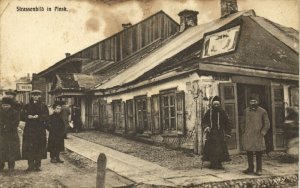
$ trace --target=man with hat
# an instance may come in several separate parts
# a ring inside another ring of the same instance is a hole
[[[259,100],[259,96],[256,94],[251,94],[249,104],[251,105],[245,109],[244,114],[244,121],[242,124],[242,139],[243,149],[247,152],[248,164],[248,168],[242,172],[248,174],[253,174],[254,172],[253,156],[255,152],[256,158],[256,172],[255,174],[259,176],[262,175],[262,154],[264,150],[266,150],[265,142],[264,137],[270,127],[270,122],[268,116],[267,111],[258,105]]]
[[[19,124],[19,113],[12,107],[13,103],[13,99],[6,97],[2,98],[2,103],[0,107],[0,171],[2,171],[3,170],[5,166],[5,162],[8,162],[8,167],[11,172],[14,169],[15,165],[15,161],[19,160],[21,159],[19,138],[17,128]]]
[[[203,161],[207,160],[211,162],[210,168],[215,169],[223,169],[223,168],[221,163],[225,161],[230,161],[229,155],[226,142],[231,136],[231,124],[227,114],[221,107],[221,102],[220,97],[216,96],[211,99],[211,107],[205,114],[203,118],[201,123],[202,127],[206,140],[205,140],[203,156]]]
[[[17,92],[11,89],[9,89],[9,90],[5,92],[5,96],[12,99],[13,102],[12,107],[20,113],[22,107],[21,106],[16,100],[16,98]]]
[[[40,171],[41,164],[41,160],[47,158],[46,137],[46,130],[47,122],[49,114],[48,107],[40,101],[41,94],[42,92],[38,90],[33,90],[31,93],[31,98],[29,103],[24,108],[25,120],[25,124],[23,137],[22,158],[28,160],[28,171],[34,171],[32,170]]]

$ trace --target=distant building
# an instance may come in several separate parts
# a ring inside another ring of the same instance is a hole
[[[16,100],[24,104],[25,104],[29,103],[30,95],[30,91],[32,91],[32,85],[31,81],[30,74],[26,74],[28,75],[26,77],[22,77],[16,81],[16,89],[17,93]]]
[[[0,88],[0,102],[5,95],[5,91],[6,93],[7,89],[4,89]]]

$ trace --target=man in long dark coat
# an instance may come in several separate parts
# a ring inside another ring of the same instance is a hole
[[[41,91],[35,90],[31,92],[32,97],[29,104],[24,107],[25,120],[25,124],[23,136],[23,140],[22,155],[23,159],[28,160],[28,171],[34,170],[39,171],[41,166],[41,160],[47,158],[46,141],[46,126],[49,113],[47,106],[40,101]]]
[[[72,111],[72,115],[71,117],[73,118],[71,118],[73,122],[74,126],[74,128],[75,132],[79,132],[81,128],[82,124],[81,119],[81,112],[79,107],[75,106],[74,107]]]
[[[54,104],[53,106],[54,112],[49,118],[49,123],[48,128],[49,132],[48,145],[48,150],[50,153],[51,162],[54,163],[62,163],[65,162],[61,160],[59,156],[59,153],[63,151],[64,151],[64,147],[65,129],[64,122],[61,116],[61,105],[57,104]]]
[[[2,103],[0,109],[0,171],[2,171],[3,170],[5,166],[5,162],[8,162],[8,166],[9,170],[13,170],[15,166],[15,161],[16,161],[21,159],[19,138],[17,128],[19,124],[19,113],[12,107],[13,103],[13,100],[9,98],[6,97],[2,99]]]
[[[256,155],[256,175],[262,175],[262,154],[266,149],[264,137],[270,127],[270,123],[267,112],[266,110],[258,106],[259,96],[253,93],[250,98],[250,107],[246,108],[244,112],[244,121],[242,124],[242,139],[243,149],[247,152],[248,164],[248,168],[242,172],[246,174],[254,174],[254,167],[253,158],[254,152]]]
[[[65,129],[64,133],[65,131],[65,137],[67,140],[67,132],[69,124],[69,119],[70,113],[71,115],[70,109],[68,105],[67,106],[65,101],[61,101],[60,103],[62,107],[61,114],[62,118],[64,122]]]
[[[211,162],[210,168],[215,169],[223,169],[222,165],[221,163],[225,161],[230,161],[229,155],[226,142],[231,136],[231,124],[227,115],[220,105],[220,99],[217,95],[211,99],[211,107],[205,114],[202,120],[202,126],[205,140],[203,156],[203,160]]]

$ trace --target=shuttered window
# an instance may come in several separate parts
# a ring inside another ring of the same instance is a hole
[[[161,119],[161,123],[164,134],[165,133],[175,132],[182,133],[184,132],[184,92],[176,92],[176,90],[168,90],[160,93],[160,99]]]

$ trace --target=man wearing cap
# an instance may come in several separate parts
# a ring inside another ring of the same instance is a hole
[[[205,139],[203,158],[202,161],[211,161],[210,168],[215,169],[223,169],[222,165],[221,163],[225,161],[230,161],[229,155],[226,142],[231,136],[231,124],[227,114],[221,107],[221,102],[220,97],[216,96],[211,99],[211,107],[205,114],[203,118],[201,123]]]
[[[15,91],[11,89],[9,89],[9,90],[5,92],[6,97],[11,98],[13,102],[12,107],[17,111],[20,113],[22,107],[21,106],[16,100],[16,95],[17,95],[16,91]]]
[[[25,124],[23,137],[22,158],[28,160],[28,171],[34,171],[32,170],[40,171],[41,163],[41,159],[46,159],[47,155],[46,142],[46,129],[49,112],[47,106],[40,101],[41,91],[37,90],[31,91],[31,98],[29,103],[24,108],[25,120]]]
[[[21,159],[19,138],[17,128],[19,124],[19,113],[12,107],[13,103],[13,99],[6,97],[2,98],[2,103],[0,107],[0,171],[4,171],[3,170],[5,166],[5,162],[8,162],[8,167],[11,172],[14,169],[15,165],[15,161],[19,160]]]
[[[242,122],[241,130],[242,132],[242,139],[243,149],[247,152],[248,164],[248,168],[242,172],[248,174],[254,174],[254,169],[253,156],[255,152],[256,158],[256,172],[255,174],[260,176],[262,173],[262,154],[264,150],[266,150],[265,142],[264,137],[270,127],[270,123],[267,112],[266,110],[258,106],[259,98],[258,94],[251,94],[249,104],[251,105],[245,109],[244,114],[244,122]]]

